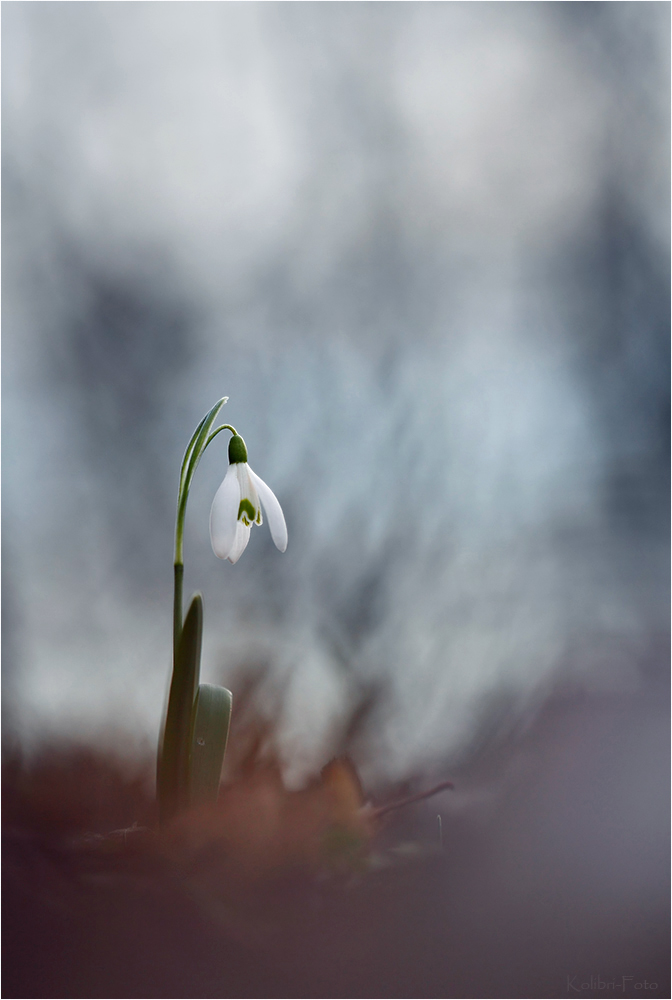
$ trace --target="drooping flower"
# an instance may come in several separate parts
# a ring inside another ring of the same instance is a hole
[[[210,515],[210,534],[213,551],[218,558],[227,559],[233,564],[237,562],[248,543],[252,524],[262,525],[262,505],[267,518],[272,538],[277,548],[282,552],[286,550],[288,538],[285,520],[279,502],[269,487],[253,471],[247,463],[247,450],[242,437],[234,434],[229,443],[229,469],[214,498]]]

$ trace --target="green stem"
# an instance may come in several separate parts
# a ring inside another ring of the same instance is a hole
[[[174,564],[176,567],[179,565],[183,566],[184,561],[183,554],[183,548],[184,526],[189,489],[187,485],[181,494],[178,500],[176,521],[174,559]]]
[[[180,473],[175,532],[173,621],[173,663],[169,698],[157,765],[157,788],[161,821],[169,820],[187,801],[190,720],[198,687],[202,624],[202,601],[199,594],[194,597],[185,621],[183,617],[184,529],[187,503],[192,479],[203,453],[212,440],[221,430],[228,429],[235,435],[235,428],[225,423],[210,434],[210,429],[227,397],[223,397],[211,409],[200,422],[193,434],[183,457]]]
[[[176,663],[177,651],[182,627],[183,617],[183,585],[184,567],[182,562],[176,562],[174,566],[174,591],[173,614],[173,663]]]
[[[217,435],[219,433],[224,430],[230,430],[235,437],[237,434],[237,432],[233,426],[228,424],[223,424],[219,426],[210,434],[205,443],[203,450],[206,448]]]

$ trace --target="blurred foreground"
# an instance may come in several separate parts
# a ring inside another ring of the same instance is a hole
[[[668,797],[660,794],[668,784],[667,718],[668,686],[658,669],[668,653],[662,646],[650,663],[641,665],[648,682],[637,695],[556,694],[529,730],[490,746],[453,778],[456,789],[394,814],[354,851],[325,851],[323,820],[334,807],[352,811],[352,785],[333,800],[319,783],[300,793],[282,792],[271,766],[249,757],[222,797],[223,823],[234,836],[214,838],[200,821],[156,838],[149,766],[133,768],[82,748],[56,747],[24,767],[16,760],[5,768],[5,913],[4,995],[15,997],[410,997],[565,997],[593,977],[618,983],[618,996],[640,996],[645,980],[657,996],[669,996]],[[279,795],[282,799],[284,830],[265,829]]]

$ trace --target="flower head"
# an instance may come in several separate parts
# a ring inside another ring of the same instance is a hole
[[[279,502],[271,490],[253,471],[247,463],[247,451],[243,438],[236,434],[231,439],[229,445],[229,469],[214,498],[210,516],[210,532],[212,548],[217,557],[228,560],[233,564],[237,562],[248,543],[252,524],[262,525],[262,506],[267,517],[272,538],[277,548],[282,552],[286,550],[288,538],[286,524]]]

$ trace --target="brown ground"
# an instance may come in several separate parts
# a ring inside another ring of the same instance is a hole
[[[272,767],[256,764],[227,788],[218,811],[190,817],[159,835],[147,773],[83,748],[50,748],[29,765],[8,753],[4,769],[4,997],[130,998],[565,997],[573,995],[670,996],[668,965],[668,689],[653,671],[638,695],[555,698],[525,735],[490,748],[453,777],[456,789],[378,821],[358,810],[361,792],[347,765],[338,765],[304,793],[285,793]],[[442,816],[443,850],[437,835],[437,812]]]

